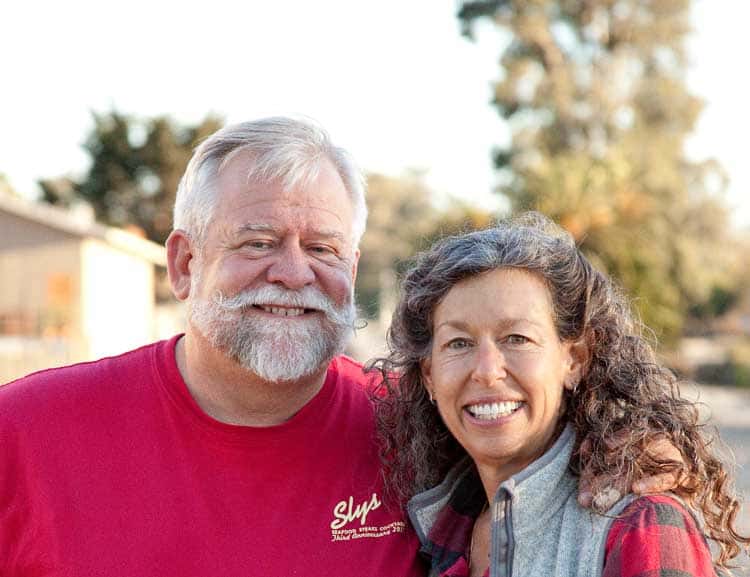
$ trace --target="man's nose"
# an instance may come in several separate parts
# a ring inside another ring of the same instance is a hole
[[[287,288],[297,290],[314,282],[315,278],[315,274],[310,265],[309,259],[303,248],[296,244],[290,244],[282,246],[276,256],[274,261],[268,269],[267,274],[267,281],[271,283],[277,283],[283,285]]]
[[[482,341],[477,348],[474,359],[474,365],[472,369],[472,379],[487,386],[492,386],[499,380],[507,377],[506,366],[506,358],[502,351],[495,342]]]

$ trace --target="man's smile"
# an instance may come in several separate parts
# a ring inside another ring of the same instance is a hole
[[[318,312],[314,309],[311,309],[273,305],[261,305],[257,304],[252,307],[261,310],[265,312],[276,316],[293,317],[297,317],[309,313]]]

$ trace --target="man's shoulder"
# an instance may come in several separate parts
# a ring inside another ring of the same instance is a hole
[[[336,356],[331,363],[331,367],[343,373],[350,372],[355,375],[360,374],[364,374],[364,364],[345,354],[341,354]]]
[[[154,349],[161,345],[165,341],[158,341],[115,355],[104,357],[99,359],[43,369],[29,374],[10,382],[1,389],[28,386],[41,382],[76,381],[99,378],[104,374],[112,371],[130,367],[137,367],[142,360],[149,356]]]
[[[329,367],[329,371],[334,371],[340,380],[348,384],[367,390],[371,390],[379,384],[382,380],[380,374],[377,370],[368,370],[364,364],[346,355],[339,355],[333,359]]]
[[[47,404],[61,401],[74,402],[82,395],[88,396],[94,391],[106,389],[108,384],[133,382],[146,371],[151,371],[150,362],[159,346],[163,346],[165,341],[148,344],[130,351],[96,360],[40,370],[20,378],[0,387],[0,414],[10,414],[30,406],[39,411]]]

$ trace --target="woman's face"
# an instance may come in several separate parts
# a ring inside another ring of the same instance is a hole
[[[444,423],[479,466],[491,467],[505,478],[519,471],[542,454],[551,445],[561,413],[563,390],[577,382],[580,370],[577,347],[559,340],[553,320],[551,297],[545,284],[537,275],[517,269],[501,268],[460,282],[451,289],[435,310],[431,355],[421,366],[426,386],[434,398]]]

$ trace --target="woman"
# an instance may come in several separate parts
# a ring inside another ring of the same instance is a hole
[[[673,574],[699,576],[715,574],[704,533],[718,544],[717,566],[723,568],[750,540],[737,534],[734,521],[740,505],[727,488],[727,473],[702,435],[695,406],[679,397],[673,374],[659,363],[622,297],[608,279],[592,267],[567,234],[541,215],[532,213],[492,229],[446,239],[419,257],[402,284],[402,296],[389,333],[391,356],[376,361],[390,394],[379,397],[380,426],[391,491],[409,498],[409,513],[431,564],[430,576],[590,575],[621,576]],[[584,467],[594,475],[614,474],[623,478],[659,475],[675,464],[652,459],[645,447],[656,438],[666,438],[682,453],[684,472],[677,495],[626,496],[605,512],[594,513],[576,504],[577,475]],[[689,510],[700,519],[701,530]]]

